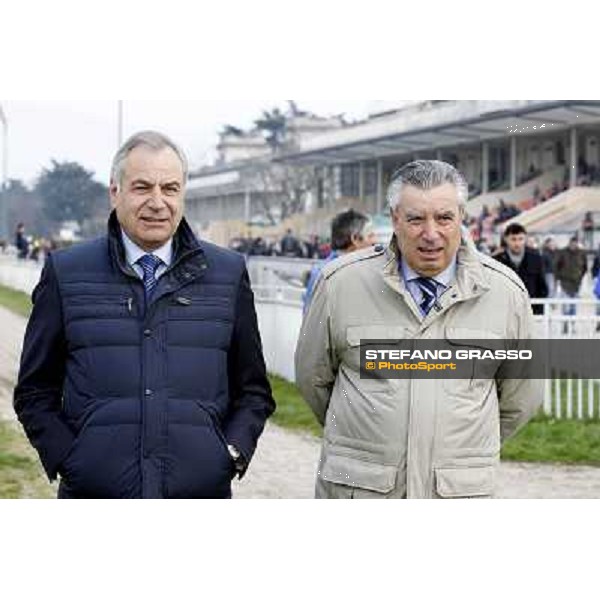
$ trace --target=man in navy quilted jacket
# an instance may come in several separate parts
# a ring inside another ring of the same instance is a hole
[[[230,498],[232,478],[245,474],[265,424],[275,407],[266,373],[253,298],[243,257],[197,239],[183,216],[187,164],[184,154],[168,137],[155,132],[142,132],[129,139],[116,155],[112,167],[110,192],[112,209],[106,237],[51,254],[33,295],[34,306],[25,337],[18,382],[14,395],[14,408],[51,481],[60,476],[59,498]]]

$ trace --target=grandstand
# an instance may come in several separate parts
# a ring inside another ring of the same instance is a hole
[[[372,115],[363,121],[351,124],[323,120],[320,128],[308,130],[286,151],[218,165],[193,174],[187,200],[190,218],[200,233],[224,244],[228,234],[249,232],[248,223],[271,206],[287,203],[289,190],[255,174],[274,169],[290,177],[294,172],[313,173],[311,189],[303,190],[302,200],[284,222],[262,230],[261,235],[276,235],[291,224],[300,235],[319,233],[331,216],[343,208],[353,207],[377,216],[385,213],[385,190],[394,171],[401,165],[417,158],[440,159],[456,165],[467,177],[472,194],[467,211],[472,219],[479,219],[484,208],[494,217],[493,235],[498,236],[498,215],[507,206],[539,234],[570,229],[572,234],[577,230],[585,212],[598,212],[596,186],[600,181],[600,101],[427,101]],[[503,214],[505,222],[511,218],[510,212]]]

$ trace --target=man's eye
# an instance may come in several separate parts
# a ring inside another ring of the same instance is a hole
[[[414,224],[418,224],[422,222],[424,220],[420,217],[410,217],[407,219],[408,223]]]

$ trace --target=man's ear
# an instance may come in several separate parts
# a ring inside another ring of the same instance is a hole
[[[109,193],[111,206],[113,209],[117,207],[118,201],[117,195],[119,190],[118,186],[115,182],[111,180],[109,188]]]

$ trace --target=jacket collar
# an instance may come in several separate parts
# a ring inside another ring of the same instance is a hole
[[[482,256],[476,249],[471,240],[464,236],[457,255],[456,286],[458,293],[455,301],[466,300],[478,296],[487,291],[491,288],[490,280],[483,267]],[[407,290],[403,280],[399,275],[398,266],[401,256],[395,234],[386,252],[386,262],[383,269],[384,280],[403,295]]]
[[[192,255],[203,253],[201,245],[194,234],[186,219],[183,218],[173,238],[173,253],[172,266],[176,265],[184,259]],[[138,278],[135,272],[127,262],[125,249],[121,233],[121,228],[116,215],[116,211],[113,210],[109,218],[108,225],[108,236],[110,256],[120,270],[129,275]]]

